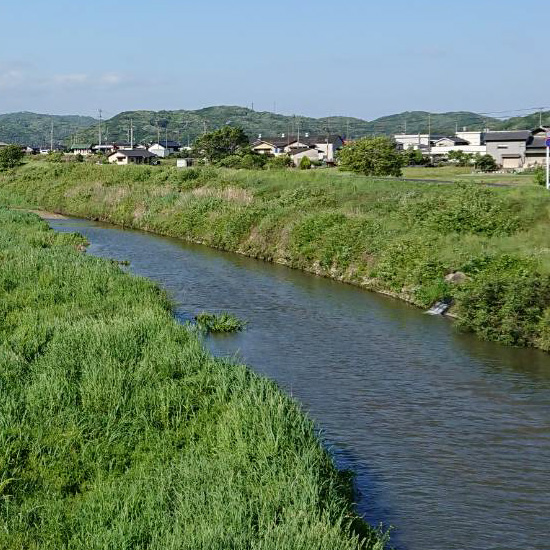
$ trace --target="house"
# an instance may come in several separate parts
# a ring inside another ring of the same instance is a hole
[[[295,139],[288,136],[288,138],[284,133],[279,137],[261,139],[261,134],[256,141],[252,145],[252,150],[257,153],[262,154],[266,154],[276,156],[285,153],[284,149]]]
[[[258,153],[276,156],[283,154],[293,154],[297,152],[303,152],[304,149],[313,149],[317,154],[316,160],[321,160],[330,163],[334,162],[336,151],[345,145],[341,136],[335,134],[317,135],[310,136],[307,132],[299,137],[290,135],[281,134],[281,137],[268,138],[262,139],[260,136],[252,145],[252,150]],[[311,156],[316,157],[312,152]]]
[[[156,155],[145,149],[121,149],[110,154],[108,158],[109,163],[120,165],[139,164],[151,164],[152,159],[156,158]]]
[[[546,144],[547,134],[549,129],[544,127],[540,127],[533,130],[527,141],[526,146],[524,167],[527,168],[546,164],[546,155],[547,149]]]
[[[111,145],[113,145],[113,150],[126,149],[131,149],[133,148],[130,142],[126,142],[120,141],[122,142],[115,142]]]
[[[148,149],[148,151],[159,157],[163,158],[168,156],[177,152],[181,149],[181,144],[175,141],[165,140],[160,141],[152,144]]]
[[[468,141],[459,137],[444,137],[433,141],[433,148],[444,147],[453,147],[469,145]]]
[[[498,165],[505,169],[519,169],[523,168],[525,161],[527,142],[532,135],[529,130],[515,130],[513,131],[497,131],[487,132],[484,137],[486,146],[486,152],[494,158]]]
[[[411,148],[415,150],[419,149],[423,150],[428,149],[437,141],[447,136],[435,134],[395,134],[394,139],[397,144],[399,149],[406,150]]]
[[[92,151],[97,154],[98,153],[102,153],[106,155],[108,155],[116,150],[114,145],[112,144],[103,144],[99,145],[96,145],[92,146]]]
[[[89,143],[77,143],[70,146],[68,151],[72,154],[77,155],[79,154],[83,156],[87,156],[93,154],[94,150],[93,149],[94,145]]]

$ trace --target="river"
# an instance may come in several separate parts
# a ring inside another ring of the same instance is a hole
[[[275,380],[298,400],[315,421],[340,466],[355,470],[359,510],[371,524],[393,525],[392,543],[401,550],[547,550],[550,546],[550,355],[534,350],[507,348],[458,333],[449,320],[426,315],[407,304],[353,287],[275,265],[175,240],[89,221],[50,219],[50,224],[58,231],[78,231],[90,240],[89,254],[130,261],[130,271],[153,279],[169,291],[176,304],[176,316],[188,321],[199,311],[227,310],[248,321],[248,328],[240,334],[207,338],[207,344],[216,355],[233,357],[250,365],[254,370]]]

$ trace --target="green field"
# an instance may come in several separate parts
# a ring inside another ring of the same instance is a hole
[[[0,209],[0,499],[0,549],[161,549],[360,549],[383,549],[381,539],[353,515],[349,475],[338,472],[316,437],[311,420],[271,382],[240,366],[215,359],[204,350],[193,331],[175,322],[165,294],[147,280],[125,274],[116,264],[78,252],[83,240],[75,235],[54,233],[36,215]]]
[[[550,196],[545,189],[529,184],[507,187],[491,187],[469,184],[420,183],[363,177],[327,170],[270,170],[258,171],[197,168],[180,170],[169,167],[119,167],[84,164],[30,165],[0,175],[0,202],[21,207],[39,207],[164,234],[279,263],[399,297],[426,309],[440,298],[452,298],[459,326],[488,339],[511,345],[550,348],[550,240],[548,233]],[[464,274],[460,284],[447,281],[445,277],[456,270]]]
[[[484,173],[474,172],[471,167],[446,166],[436,167],[407,167],[403,168],[403,178],[430,180],[438,180],[455,182],[482,183],[488,184],[501,183],[509,185],[515,185],[520,184],[531,185],[533,182],[533,174],[509,173]]]

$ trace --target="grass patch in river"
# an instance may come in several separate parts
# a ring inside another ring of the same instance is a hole
[[[200,312],[195,318],[197,326],[202,330],[209,333],[227,333],[238,332],[244,329],[247,323],[236,316],[228,312],[222,312],[218,314],[206,312]]]

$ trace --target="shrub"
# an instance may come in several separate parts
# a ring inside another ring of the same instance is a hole
[[[11,144],[0,148],[0,169],[9,169],[14,168],[22,164],[22,160],[24,156],[24,152],[20,146],[15,144]]]
[[[300,159],[299,168],[301,170],[305,170],[310,169],[312,164],[310,158],[306,156],[304,156]]]
[[[279,169],[291,167],[293,165],[292,160],[290,156],[286,154],[281,155],[267,158],[266,167],[270,169]]]
[[[494,158],[488,154],[480,155],[476,156],[474,160],[476,168],[484,172],[489,172],[497,170],[498,166]]]
[[[550,276],[541,274],[536,270],[532,261],[503,255],[495,258],[482,258],[472,270],[467,264],[464,268],[474,274],[470,279],[454,289],[454,293],[457,301],[459,318],[458,326],[466,330],[474,332],[483,338],[500,342],[508,345],[531,346],[537,343],[544,325],[543,319],[550,306]]]
[[[533,174],[533,182],[537,185],[545,186],[546,184],[546,172],[545,168],[541,166],[538,166],[534,169]]]

